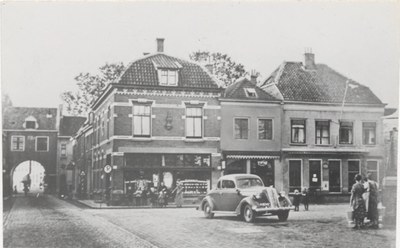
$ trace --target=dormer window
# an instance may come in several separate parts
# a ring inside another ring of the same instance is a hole
[[[36,118],[32,117],[34,116],[30,116],[26,118],[24,123],[23,124],[23,128],[28,129],[36,129],[38,128],[38,124]]]
[[[177,70],[173,70],[159,69],[159,75],[160,85],[167,86],[177,86],[178,82],[178,72]]]
[[[257,98],[257,96],[256,92],[254,88],[245,88],[245,90],[247,97],[253,98]]]

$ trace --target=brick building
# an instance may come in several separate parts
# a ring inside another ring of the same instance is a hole
[[[3,154],[6,154],[6,158],[3,161],[3,169],[7,175],[10,175],[10,185],[14,185],[19,182],[12,182],[12,176],[17,166],[25,162],[34,161],[39,163],[45,169],[45,175],[44,180],[48,183],[50,191],[54,192],[56,190],[57,172],[57,153],[58,121],[56,108],[38,108],[16,107],[9,107],[4,110],[3,117]]]
[[[382,118],[384,111],[384,104],[377,98],[369,88],[342,75],[324,64],[316,64],[312,53],[305,53],[305,64],[298,62],[284,62],[263,82],[258,85],[267,92],[283,96],[282,143],[282,157],[283,185],[285,190],[292,192],[296,189],[306,187],[312,190],[321,190],[333,200],[337,196],[343,196],[347,197],[354,182],[354,175],[360,173],[364,175],[368,172],[372,173],[378,182],[382,182],[383,172],[383,149]]]
[[[60,121],[58,137],[57,152],[57,170],[58,180],[57,182],[59,193],[65,195],[71,190],[75,189],[75,179],[74,175],[75,167],[75,163],[73,160],[73,150],[72,145],[70,140],[75,136],[86,120],[86,117],[74,116],[67,116],[62,114],[62,106],[60,106],[58,114],[59,114]]]
[[[251,81],[247,79],[243,78],[228,86],[224,94],[220,99],[221,105],[221,126],[225,128],[221,128],[221,150],[223,158],[223,164],[224,174],[241,173],[249,173],[259,175],[263,180],[265,185],[276,187],[278,190],[282,190],[282,175],[280,155],[281,147],[281,137],[282,99],[266,92],[256,86],[256,76],[252,76]]]
[[[221,174],[216,169],[220,162],[220,107],[218,99],[222,94],[223,90],[219,87],[217,82],[206,69],[196,63],[183,60],[164,53],[164,39],[157,39],[157,52],[143,57],[130,63],[117,81],[108,85],[102,94],[92,106],[93,112],[93,177],[92,186],[94,191],[107,189],[129,191],[138,187],[138,183],[146,182],[150,186],[156,186],[163,181],[169,189],[175,187],[177,178],[186,182],[185,195],[193,195],[204,193],[216,180]],[[112,172],[105,173],[103,169],[107,164],[112,166]]]

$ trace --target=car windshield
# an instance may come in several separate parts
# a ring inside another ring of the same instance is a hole
[[[261,180],[257,178],[245,178],[241,179],[237,179],[239,180],[237,182],[238,188],[244,188],[258,186],[264,186]]]

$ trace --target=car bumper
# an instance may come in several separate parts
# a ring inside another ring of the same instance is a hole
[[[283,211],[294,210],[294,206],[290,207],[271,208],[265,207],[255,207],[257,206],[253,207],[253,210],[257,212],[274,212]]]

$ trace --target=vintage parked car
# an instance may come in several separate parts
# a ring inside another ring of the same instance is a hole
[[[294,209],[289,198],[285,196],[284,192],[278,193],[276,189],[272,187],[265,187],[260,177],[256,175],[248,174],[231,174],[223,176],[218,180],[217,187],[209,191],[199,205],[198,210],[203,211],[206,218],[212,218],[215,213],[227,213],[234,214],[238,216],[243,216],[246,222],[252,222],[256,216],[267,215],[277,215],[280,221],[286,221],[290,210]]]

